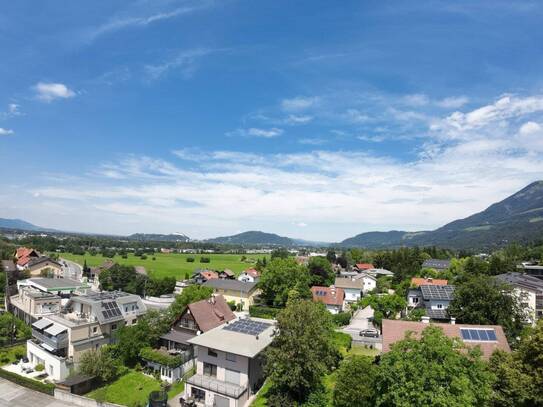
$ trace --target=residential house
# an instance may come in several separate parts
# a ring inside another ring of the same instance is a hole
[[[17,248],[14,258],[15,257],[17,268],[21,270],[25,267],[30,260],[35,259],[41,257],[40,253],[35,250],[35,249],[23,247]]]
[[[261,291],[257,289],[257,283],[245,282],[237,280],[210,279],[203,284],[204,286],[213,288],[215,294],[224,296],[225,300],[228,302],[234,302],[242,311],[248,311],[249,307],[255,303],[255,299]]]
[[[89,270],[89,281],[97,282],[100,274],[102,272],[110,269],[116,264],[113,260],[109,259],[106,259],[102,264],[102,265],[95,267],[91,267]]]
[[[543,265],[538,264],[533,262],[524,262],[520,265],[517,265],[517,269],[529,275],[543,280]]]
[[[393,344],[403,339],[408,332],[412,332],[416,338],[419,337],[423,330],[429,326],[435,326],[441,328],[446,336],[450,338],[459,338],[467,346],[471,348],[478,346],[482,352],[485,359],[488,359],[495,350],[501,350],[507,352],[511,351],[503,330],[501,326],[497,325],[479,325],[457,324],[453,320],[450,324],[442,323],[417,322],[397,320],[388,320],[386,319],[382,321],[382,338],[383,336],[382,349],[383,353],[389,352]]]
[[[193,274],[193,279],[196,284],[202,284],[208,281],[216,279],[219,279],[219,276],[217,272],[210,270],[205,270],[197,269]]]
[[[229,269],[225,269],[223,270],[218,272],[218,275],[220,279],[235,279],[235,275],[233,271]]]
[[[263,383],[264,379],[263,371],[264,367],[263,351],[271,344],[275,329],[272,321],[253,318],[247,318],[221,325],[189,340],[190,343],[198,347],[198,354],[196,366],[196,374],[186,380],[184,395],[185,400],[194,400],[197,406],[235,407],[248,407],[250,398],[256,393]]]
[[[66,278],[59,279],[55,278],[36,277],[18,281],[17,285],[19,289],[23,286],[28,286],[33,287],[41,291],[55,294],[63,298],[68,298],[76,292],[85,292],[89,287],[88,283]]]
[[[338,288],[334,286],[327,287],[317,286],[312,286],[311,289],[313,300],[315,302],[320,302],[324,304],[329,312],[336,314],[343,311],[345,298],[345,293],[342,288]]]
[[[391,271],[381,268],[375,268],[371,269],[365,270],[365,274],[366,273],[377,278],[380,277],[393,277],[394,273]]]
[[[448,285],[448,280],[444,279],[423,278],[417,277],[413,277],[411,280],[411,286],[414,287],[418,287],[422,285]]]
[[[448,270],[451,264],[450,260],[430,259],[424,261],[421,267],[423,269],[427,268],[436,270],[437,272]]]
[[[46,372],[54,381],[62,381],[76,368],[83,353],[89,350],[97,349],[103,345],[114,343],[115,339],[115,333],[120,327],[137,323],[138,318],[146,312],[146,308],[139,296],[120,292],[102,292],[83,295],[73,295],[60,313],[41,318],[32,324],[32,339],[27,341],[27,357],[32,365],[43,364]]]
[[[350,304],[351,303],[356,303],[361,298],[363,290],[363,286],[364,282],[363,279],[352,277],[347,278],[343,277],[336,277],[335,281],[334,286],[343,290],[345,294],[345,302]]]
[[[449,320],[450,318],[447,309],[454,296],[454,291],[455,287],[451,285],[421,285],[415,288],[409,288],[407,296],[407,303],[408,312],[413,309],[420,308],[424,308],[426,312],[426,316],[433,320]]]
[[[369,263],[357,263],[356,265],[355,263],[354,269],[359,272],[374,269],[374,268],[373,264]]]
[[[62,278],[62,268],[61,264],[53,260],[48,257],[41,257],[37,258],[31,258],[22,269],[27,270],[31,277],[38,277],[43,275],[47,277],[58,278]]]
[[[516,272],[512,272],[499,275],[496,276],[497,279],[510,285],[514,288],[514,292],[518,295],[523,308],[527,314],[527,323],[534,323],[543,316],[543,280],[533,276]]]
[[[260,272],[254,268],[250,268],[242,272],[238,278],[239,281],[246,282],[253,282],[255,283],[259,281],[260,277]]]
[[[193,347],[188,341],[194,337],[235,319],[236,318],[222,295],[215,295],[208,299],[199,301],[188,305],[181,315],[174,321],[169,332],[161,336],[160,340],[162,351],[171,355],[175,355],[180,357],[178,366],[165,366],[153,361],[147,361],[147,365],[153,369],[160,371],[162,380],[173,381],[179,379],[185,374],[188,369],[192,368],[192,361],[195,354]]]

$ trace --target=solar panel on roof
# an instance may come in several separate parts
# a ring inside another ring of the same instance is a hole
[[[247,319],[243,320],[238,320],[225,326],[224,329],[235,332],[242,333],[250,335],[255,336],[263,332],[266,328],[270,326],[270,324],[264,323],[257,321]]]
[[[473,329],[461,328],[460,330],[461,336],[463,340],[488,342],[489,341],[496,341],[497,339],[494,329]]]

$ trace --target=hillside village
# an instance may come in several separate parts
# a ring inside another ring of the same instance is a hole
[[[462,390],[492,406],[504,391],[492,384],[497,377],[483,379],[485,369],[500,373],[525,347],[540,346],[530,338],[543,330],[543,280],[535,249],[514,247],[494,253],[452,258],[447,250],[406,249],[378,252],[353,249],[346,251],[300,251],[276,249],[268,256],[239,272],[194,264],[194,272],[179,279],[150,277],[142,266],[125,266],[111,259],[92,267],[67,260],[56,252],[20,246],[2,264],[5,283],[3,323],[15,324],[16,330],[0,339],[18,352],[4,360],[0,375],[65,400],[82,399],[106,404],[246,407],[268,405],[350,405],[364,395],[364,406],[393,397],[393,387],[377,387],[379,369],[394,369],[398,352],[431,335],[467,363],[482,369],[479,373],[489,393],[480,395],[475,387]],[[358,381],[348,391],[339,378],[369,362],[372,381]],[[297,378],[281,371],[299,365],[304,382],[313,376],[311,385],[299,400],[292,388]],[[131,400],[120,400],[119,395],[128,390],[128,379],[150,383],[136,392]],[[309,334],[326,349],[305,349],[303,343]],[[301,366],[316,357],[324,364],[310,373]],[[281,363],[283,352],[300,347],[299,353]],[[156,249],[161,256],[181,256],[168,249]],[[527,400],[534,403],[540,391],[532,389]],[[316,387],[325,377],[331,384],[324,388]],[[317,397],[320,404],[309,404],[310,397]],[[411,400],[425,400],[422,392]],[[290,377],[288,384],[282,381],[283,373]],[[426,357],[426,364],[440,363]],[[455,377],[443,377],[444,382],[453,381]],[[525,372],[529,367],[516,367]]]

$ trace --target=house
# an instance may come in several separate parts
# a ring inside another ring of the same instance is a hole
[[[246,282],[258,282],[258,281],[260,277],[260,272],[254,268],[250,268],[242,272],[238,278],[239,281]]]
[[[383,336],[382,349],[383,353],[389,352],[393,344],[405,338],[406,333],[411,332],[417,337],[420,337],[421,332],[429,326],[436,326],[441,328],[446,336],[450,338],[459,338],[466,346],[471,347],[479,346],[484,358],[488,359],[495,350],[501,350],[507,352],[511,351],[503,330],[501,326],[495,325],[479,325],[457,324],[453,321],[449,324],[443,323],[414,322],[410,321],[394,320],[386,319],[382,321],[382,338]]]
[[[71,372],[75,370],[83,353],[89,350],[97,349],[103,345],[114,343],[115,339],[115,332],[122,326],[135,324],[139,318],[146,312],[146,308],[138,295],[117,292],[104,292],[72,296],[59,314],[51,315],[39,319],[32,324],[32,339],[27,341],[27,357],[32,365],[43,364],[46,372],[54,381],[63,381]]]
[[[214,291],[215,294],[223,296],[227,302],[233,302],[244,311],[248,311],[250,306],[255,303],[255,299],[260,292],[257,288],[257,283],[244,282],[236,280],[211,279],[206,282],[203,285],[207,287],[211,287]]]
[[[210,270],[205,270],[197,269],[193,274],[193,279],[196,284],[202,284],[210,280],[217,279],[219,279],[219,275],[217,272]]]
[[[55,294],[63,298],[67,298],[69,297],[78,291],[84,291],[90,287],[86,282],[65,278],[60,279],[54,278],[37,277],[39,278],[31,278],[23,280],[19,280],[17,283],[19,289],[23,286],[28,286],[33,287],[41,291]]]
[[[33,249],[24,247],[17,248],[14,258],[15,257],[17,268],[21,270],[25,267],[30,260],[35,259],[41,257],[40,253]]]
[[[450,260],[430,259],[424,261],[421,267],[423,269],[427,268],[436,270],[437,271],[444,271],[450,268],[451,262]]]
[[[418,287],[422,285],[448,285],[448,280],[443,279],[423,278],[417,277],[413,277],[411,280],[411,286],[414,287]]]
[[[262,385],[264,381],[263,369],[264,365],[263,351],[272,343],[275,327],[270,321],[253,318],[244,318],[222,325],[189,340],[189,342],[198,347],[198,354],[196,366],[196,374],[186,380],[184,398],[194,400],[198,406],[235,407],[247,407],[250,399]]]
[[[218,272],[218,275],[220,279],[235,279],[235,275],[233,271],[229,269],[225,269],[223,270]]]
[[[450,318],[447,309],[454,296],[454,291],[455,287],[451,285],[421,285],[421,286],[409,289],[407,294],[408,310],[411,310],[417,308],[424,308],[426,311],[426,316],[433,320],[449,320]]]
[[[99,276],[102,271],[105,271],[110,269],[116,264],[113,260],[109,259],[106,259],[102,264],[102,265],[95,267],[91,267],[89,273],[89,280],[92,281],[98,281]]]
[[[199,334],[204,333],[225,323],[228,323],[236,318],[222,295],[213,296],[209,299],[199,301],[188,305],[181,315],[174,321],[169,332],[161,336],[160,340],[162,352],[172,355],[180,356],[179,365],[175,366],[170,365],[166,366],[160,363],[147,360],[147,366],[155,370],[160,371],[162,379],[171,382],[181,378],[189,369],[193,367],[193,363],[186,363],[193,360],[195,353],[193,347],[188,341]]]
[[[38,277],[43,275],[47,277],[62,278],[62,268],[61,264],[53,260],[48,257],[41,257],[37,258],[31,258],[22,269],[27,270],[32,277]]]
[[[345,302],[350,303],[354,303],[360,300],[362,294],[364,282],[363,279],[352,277],[348,278],[342,277],[336,277],[335,281],[334,286],[343,290],[345,294]]]
[[[343,311],[344,302],[345,298],[345,291],[341,288],[337,288],[334,286],[327,287],[317,286],[312,286],[311,290],[314,302],[320,302],[324,304],[329,312],[336,314]]]
[[[374,269],[374,268],[373,264],[369,263],[358,263],[353,267],[359,272],[365,271],[367,270]]]
[[[365,273],[372,276],[376,277],[376,278],[384,276],[385,277],[393,277],[394,273],[391,271],[381,268],[375,268],[366,270],[365,269]]]
[[[521,265],[517,265],[517,269],[520,271],[524,272],[526,274],[543,280],[543,265],[535,264],[531,262],[523,262]]]
[[[514,291],[519,297],[522,307],[526,312],[528,317],[526,323],[534,323],[543,316],[543,280],[533,276],[516,272],[511,272],[495,276],[500,281],[509,284],[513,287]]]

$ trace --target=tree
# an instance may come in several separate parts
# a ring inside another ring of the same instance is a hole
[[[116,353],[125,365],[134,366],[139,358],[139,353],[141,349],[152,345],[151,329],[147,320],[142,318],[140,319],[136,325],[124,326],[117,331],[117,343],[115,346]]]
[[[496,325],[502,325],[510,343],[515,343],[523,328],[523,321],[527,318],[518,298],[514,293],[512,287],[486,275],[478,274],[474,275],[466,275],[465,279],[457,284],[454,294],[454,298],[448,308],[449,314],[455,317],[458,322],[469,324]]]
[[[534,386],[534,405],[543,405],[543,319],[540,319],[535,327],[530,329],[523,335],[519,344],[518,352],[518,356],[522,362],[525,372],[530,376]]]
[[[329,261],[324,257],[318,256],[310,258],[308,266],[309,273],[311,277],[311,285],[322,286],[329,286],[334,284],[335,278],[335,274]]]
[[[541,399],[537,403],[536,398],[537,386],[534,385],[534,381],[532,377],[526,370],[518,355],[496,350],[492,355],[489,362],[491,371],[495,374],[496,378],[493,385],[492,406],[497,407],[525,407],[537,405],[541,405]]]
[[[377,367],[372,363],[372,359],[364,356],[359,356],[355,355],[346,359],[341,363],[337,373],[337,378],[336,385],[333,392],[333,403],[334,407],[370,407],[374,405],[374,399],[375,395],[374,391],[375,379],[377,371]]]
[[[79,363],[79,371],[81,374],[95,377],[102,382],[109,382],[117,376],[119,368],[119,361],[114,357],[113,350],[114,349],[107,346],[104,346],[96,350],[91,350],[84,352],[81,356]]]
[[[293,289],[297,291],[299,298],[311,298],[311,293],[309,289],[310,279],[309,273],[306,267],[298,264],[294,259],[286,259],[276,258],[271,260],[268,266],[262,273],[258,285],[262,291],[261,298],[269,305],[281,307],[285,305],[289,297],[289,292]]]
[[[375,382],[376,406],[442,406],[453,407],[485,405],[491,398],[493,377],[485,362],[481,360],[481,353],[479,349],[467,350],[459,338],[448,338],[439,327],[430,326],[423,331],[419,341],[409,334],[402,340],[393,345],[391,351],[382,356]]]
[[[336,261],[336,255],[335,251],[330,249],[330,250],[327,251],[326,258],[331,264],[334,264]]]
[[[364,308],[370,305],[374,310],[374,320],[376,324],[381,325],[382,318],[391,319],[396,319],[397,314],[406,307],[406,299],[395,294],[389,295],[376,295],[372,294],[364,297],[359,302],[361,307]]]
[[[291,402],[283,405],[292,405],[298,402],[304,402],[312,392],[320,388],[323,377],[329,367],[333,366],[337,357],[337,352],[333,346],[331,339],[333,331],[333,326],[330,315],[323,305],[305,300],[292,300],[282,312],[277,316],[277,328],[278,332],[272,344],[266,352],[267,363],[265,369],[271,383],[270,399],[278,398],[290,400]],[[275,401],[273,405],[278,405]]]
[[[286,259],[289,257],[289,253],[287,249],[282,248],[278,249],[272,250],[271,257],[272,260],[277,258],[282,259]]]
[[[210,298],[213,292],[212,288],[199,285],[191,285],[185,288],[184,288],[180,295],[176,296],[174,303],[172,303],[168,310],[168,319],[171,324],[185,309],[191,303]]]

